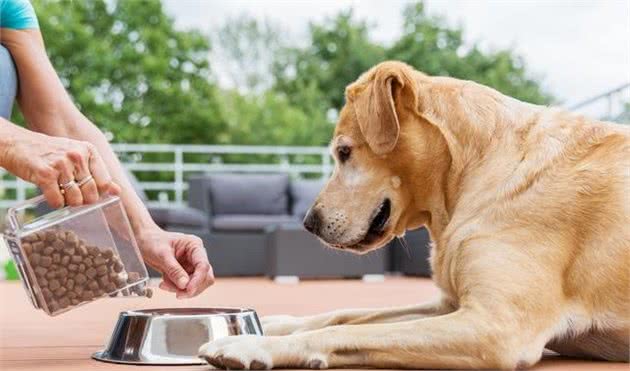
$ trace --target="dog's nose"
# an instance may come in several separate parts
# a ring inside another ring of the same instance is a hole
[[[303,221],[304,228],[308,231],[314,234],[318,234],[320,228],[321,222],[321,217],[319,211],[315,209],[311,208],[306,215]]]

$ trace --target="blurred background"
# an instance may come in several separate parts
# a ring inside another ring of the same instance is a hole
[[[393,1],[295,1],[91,0],[57,1],[33,0],[50,57],[61,79],[78,106],[110,139],[151,207],[179,209],[189,206],[190,178],[216,173],[283,173],[294,179],[326,179],[333,167],[326,148],[343,101],[344,87],[373,65],[387,59],[399,59],[427,73],[474,80],[522,100],[538,104],[561,106],[601,119],[630,124],[630,1]],[[0,207],[6,208],[37,193],[31,185],[0,171]],[[206,234],[221,234],[213,230],[211,214]],[[390,257],[383,270],[396,270]],[[13,120],[24,122],[16,108]],[[6,252],[0,252],[0,260],[8,261]]]

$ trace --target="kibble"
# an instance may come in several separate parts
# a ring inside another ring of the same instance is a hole
[[[31,280],[41,306],[47,309],[51,313],[87,302],[106,295],[115,296],[119,294],[123,296],[137,295],[141,296],[152,297],[153,293],[151,289],[137,285],[125,288],[142,280],[142,276],[137,272],[128,272],[114,248],[108,247],[99,248],[98,246],[89,245],[74,232],[52,229],[31,234],[22,239],[22,247],[34,275]]]

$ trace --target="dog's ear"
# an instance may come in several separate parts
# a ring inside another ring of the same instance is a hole
[[[397,143],[400,130],[399,116],[396,109],[396,102],[397,92],[402,90],[405,86],[404,71],[397,66],[382,66],[375,69],[373,78],[369,81],[349,86],[346,92],[347,99],[353,107],[360,130],[366,141],[373,152],[379,155],[386,154],[392,151]]]

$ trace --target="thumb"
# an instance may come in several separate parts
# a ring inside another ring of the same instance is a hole
[[[189,275],[183,268],[175,258],[174,255],[166,254],[162,256],[161,269],[163,274],[181,290],[185,289],[189,281]]]

